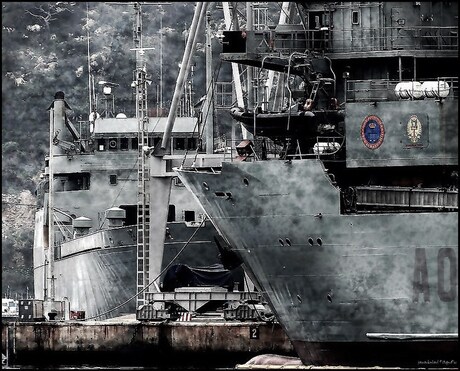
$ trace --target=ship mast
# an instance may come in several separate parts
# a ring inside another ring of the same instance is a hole
[[[169,112],[164,134],[161,144],[161,151],[155,153],[155,155],[160,156],[164,155],[168,146],[177,112],[177,107],[184,87],[185,79],[187,76],[190,68],[192,57],[196,48],[197,30],[201,24],[205,16],[206,11],[209,4],[208,2],[197,2],[190,30],[179,73],[176,83],[176,85]]]
[[[206,17],[206,87],[206,97],[204,115],[205,113],[205,124],[206,152],[208,154],[212,154],[214,149],[214,137],[213,133],[214,125],[214,82],[212,74],[212,43],[210,21],[210,12],[207,10]]]

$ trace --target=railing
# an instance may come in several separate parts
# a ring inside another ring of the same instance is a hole
[[[257,46],[255,52],[260,53],[274,52],[284,54],[289,54],[295,51],[299,52],[312,51],[322,51],[330,53],[361,52],[402,50],[431,50],[458,51],[458,27],[431,27],[427,26],[407,27],[395,27],[343,29],[295,30],[286,32],[256,31],[254,35]],[[246,52],[254,52],[253,49]]]
[[[315,31],[318,32],[325,32],[324,40],[326,51],[343,52],[387,51],[404,49],[407,50],[447,50],[458,51],[458,27],[421,27],[387,27],[378,29],[368,28],[351,29],[328,31]]]
[[[245,157],[244,161],[249,162],[263,160],[284,158],[289,159],[295,159],[318,158],[321,156],[333,156],[341,149],[344,143],[344,136],[332,136],[330,137],[317,137],[317,142],[314,146],[312,152],[308,153],[302,153],[299,146],[297,144],[297,152],[286,154],[286,148],[280,145],[276,144],[271,140],[267,138],[259,138],[251,139],[252,144],[250,153]],[[224,163],[225,162],[241,161],[236,147],[242,140],[226,140],[224,145],[221,146],[222,150],[219,152],[223,153],[225,147]],[[293,148],[296,148],[296,143],[293,143]]]
[[[377,101],[397,101],[403,99],[394,92],[397,84],[404,81],[391,80],[385,79],[381,79],[377,80],[347,80],[346,85],[346,102]],[[451,100],[458,99],[458,77],[441,77],[434,79],[415,81],[419,84],[423,82],[434,82],[439,89],[444,82],[448,84],[449,88],[448,95],[442,99]],[[430,97],[425,95],[423,91],[423,83],[422,85],[422,89],[418,94],[422,95],[418,98],[410,95],[409,93],[406,99],[411,100],[430,99]],[[431,97],[431,99],[437,99],[441,94],[437,94],[437,97]],[[411,80],[406,80],[406,82],[411,83]]]

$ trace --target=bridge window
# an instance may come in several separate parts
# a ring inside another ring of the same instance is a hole
[[[188,141],[187,146],[188,150],[195,150],[197,147],[197,138],[188,138]]]
[[[105,149],[105,140],[103,139],[98,139],[98,151],[104,151]]]
[[[177,150],[185,150],[185,138],[175,138],[174,141],[174,149]]]
[[[109,175],[109,181],[111,185],[116,185],[117,183],[117,175],[115,174],[111,174],[113,175]]]
[[[112,150],[116,150],[118,146],[117,139],[113,138],[112,137],[109,141],[109,149]]]
[[[128,150],[129,146],[129,139],[127,138],[121,138],[120,141],[120,149],[123,150]]]

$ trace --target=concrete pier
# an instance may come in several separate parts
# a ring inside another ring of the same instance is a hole
[[[233,368],[238,364],[243,364],[256,355],[267,353],[296,356],[291,343],[278,323],[217,321],[210,320],[182,322],[141,322],[134,320],[126,321],[86,321],[24,322],[2,323],[2,353],[8,356],[8,366],[25,366],[32,365],[36,367],[87,366],[101,366],[177,368],[197,367],[218,368]]]

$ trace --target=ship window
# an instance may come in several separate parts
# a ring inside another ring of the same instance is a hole
[[[288,246],[291,246],[292,244],[289,238],[286,238],[286,242]]]
[[[247,186],[249,185],[249,180],[246,178],[244,178],[243,181],[244,185]]]
[[[121,138],[120,141],[120,149],[123,150],[128,150],[129,146],[129,139],[127,138]]]
[[[317,242],[319,246],[322,246],[322,239],[321,238],[317,238]]]
[[[162,138],[156,137],[155,137],[153,141],[153,146],[155,147],[160,143],[161,139]]]
[[[168,222],[174,222],[176,220],[175,217],[175,205],[169,205],[168,214]]]
[[[359,12],[357,10],[353,10],[352,13],[352,24],[356,25],[359,24]]]
[[[284,246],[284,242],[283,239],[279,238],[278,242],[279,242],[281,246]]]
[[[315,29],[319,29],[321,25],[320,24],[320,18],[317,14],[314,18],[315,24]]]
[[[70,173],[63,175],[59,174],[55,174],[55,192],[71,191],[84,190],[89,190],[90,186],[90,173]]]
[[[136,149],[137,151],[138,147],[138,139],[136,138],[132,138],[131,143],[131,147],[132,149]]]
[[[310,238],[308,238],[308,242],[310,246],[313,246],[313,240],[310,236]]]
[[[195,221],[195,212],[193,211],[185,210],[184,213],[184,220],[187,222]]]
[[[104,151],[105,149],[105,140],[103,139],[98,139],[98,150],[100,151]]]
[[[114,150],[117,149],[117,140],[115,139],[110,139],[109,142],[109,148],[110,150]]]
[[[197,139],[195,138],[188,138],[187,142],[188,140],[187,146],[188,150],[195,150],[197,147]]]
[[[177,150],[185,150],[185,138],[174,138],[174,149]]]
[[[116,185],[117,183],[117,175],[115,174],[111,174],[113,175],[109,175],[109,181],[111,185]]]

